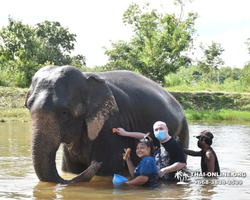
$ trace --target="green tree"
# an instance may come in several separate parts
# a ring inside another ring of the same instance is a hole
[[[231,77],[232,73],[232,68],[228,66],[226,67],[222,67],[220,70],[220,78],[222,81],[223,83],[227,78]]]
[[[62,65],[71,64],[72,60],[70,54],[74,49],[74,42],[76,42],[76,35],[69,32],[68,28],[63,28],[59,22],[54,22],[46,21],[42,23],[38,23],[35,27],[36,35],[41,45],[41,51],[39,59],[39,63],[43,63],[47,61],[52,62],[56,65]]]
[[[72,58],[72,62],[71,64],[76,67],[80,69],[80,70],[84,70],[86,66],[86,60],[85,56],[81,55],[76,55],[78,56],[73,56]]]
[[[86,67],[85,57],[81,55],[73,56],[70,55],[74,48],[74,44],[76,41],[76,35],[70,33],[68,29],[61,26],[59,22],[53,22],[45,21],[34,26],[24,25],[22,21],[14,20],[9,16],[7,26],[2,28],[0,32],[0,69],[5,75],[4,79],[9,80],[14,86],[25,87],[29,86],[33,75],[38,69],[48,63],[59,65],[76,64],[78,68]],[[3,82],[8,85],[7,81],[0,81]]]
[[[140,60],[137,60],[137,58],[136,54],[134,54],[133,50],[133,46],[126,42],[121,40],[120,40],[116,42],[112,42],[111,40],[111,49],[109,50],[105,47],[104,46],[105,54],[109,56],[109,61],[105,66],[106,70],[122,70],[120,69],[129,70],[134,70],[134,67],[132,66],[138,66],[136,65],[137,61],[139,66],[140,64]]]
[[[245,64],[244,68],[242,69],[242,73],[243,79],[246,85],[249,86],[250,86],[250,60],[249,62]],[[250,55],[250,39],[249,37],[245,43],[247,46],[249,53]]]
[[[39,43],[36,39],[36,35],[33,28],[29,25],[25,25],[20,21],[16,21],[9,17],[8,19],[9,23],[7,27],[3,27],[0,33],[0,57],[1,71],[5,71],[7,77],[4,77],[9,80],[17,86],[23,87],[27,86],[30,82],[33,74],[38,68],[37,59],[37,55],[39,55]]]
[[[222,83],[228,78],[232,78],[232,80],[238,80],[242,77],[242,73],[241,69],[237,68],[232,68],[228,66],[226,67],[221,67],[219,71],[219,76],[221,84]]]
[[[250,39],[249,37],[245,43],[247,46],[249,53],[250,55]]]
[[[191,59],[187,55],[183,54],[192,48],[194,38],[193,37],[195,33],[194,24],[198,14],[189,13],[187,19],[183,20],[182,17],[178,17],[174,14],[159,14],[156,9],[149,10],[149,4],[147,4],[141,9],[139,5],[132,3],[123,14],[123,24],[132,26],[133,30],[133,35],[129,42],[120,41],[111,43],[111,49],[103,48],[105,49],[105,53],[110,58],[106,66],[107,69],[127,69],[136,71],[158,82],[164,82],[164,77],[171,72],[175,72],[182,66],[187,66],[191,63]]]
[[[200,47],[204,54],[201,61],[198,61],[198,65],[200,69],[203,73],[208,74],[209,80],[212,81],[213,81],[214,76],[215,72],[218,72],[220,67],[224,64],[224,62],[221,57],[220,57],[224,50],[219,43],[216,43],[212,41],[212,42],[211,46],[200,44]]]
[[[248,86],[250,86],[250,60],[244,67],[242,70],[243,79],[245,84]]]
[[[239,80],[242,76],[242,70],[239,68],[233,68],[232,71],[231,77],[235,80]]]
[[[193,83],[197,83],[202,77],[202,73],[199,72],[199,70],[198,66],[194,65],[190,65],[188,68],[184,67],[182,67],[178,70],[177,74],[183,81],[184,82],[189,85],[189,84]]]

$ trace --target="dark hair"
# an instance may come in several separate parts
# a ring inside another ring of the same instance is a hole
[[[152,157],[155,149],[152,138],[151,138],[148,136],[144,137],[143,139],[139,140],[139,143],[138,141],[137,145],[140,144],[145,144],[146,146],[151,148],[150,154]]]
[[[212,145],[212,139],[206,135],[201,135],[200,138],[201,140],[205,141],[206,144],[211,145]]]

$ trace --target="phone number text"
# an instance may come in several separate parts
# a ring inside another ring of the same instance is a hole
[[[211,185],[209,184],[214,185],[242,185],[243,183],[243,181],[241,180],[197,180],[196,179],[195,184],[202,185]]]

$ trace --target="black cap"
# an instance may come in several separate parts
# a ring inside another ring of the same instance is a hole
[[[212,140],[214,136],[213,135],[209,130],[205,130],[199,133],[199,134],[194,136],[194,137],[198,138],[202,136],[204,136]]]

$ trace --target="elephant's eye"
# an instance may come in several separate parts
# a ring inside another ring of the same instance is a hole
[[[63,120],[63,121],[68,119],[69,117],[69,110],[65,109],[63,110],[62,110],[60,115],[60,119]]]

